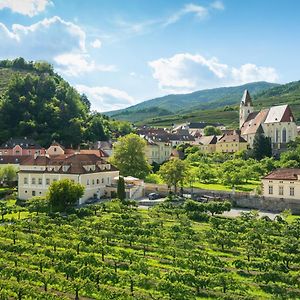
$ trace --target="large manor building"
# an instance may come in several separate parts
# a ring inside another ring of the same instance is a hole
[[[286,148],[286,144],[290,141],[295,140],[297,133],[297,128],[294,116],[289,105],[280,105],[258,111],[254,111],[254,107],[248,90],[245,90],[240,105],[240,124],[241,136],[248,142],[250,147],[252,147],[256,132],[260,132],[271,139],[272,146],[273,150],[278,150]]]

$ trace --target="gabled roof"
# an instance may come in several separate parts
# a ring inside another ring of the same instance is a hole
[[[251,134],[255,134],[262,123],[264,123],[269,111],[269,109],[264,109],[259,112],[256,112],[250,113],[247,119],[241,128],[241,134],[244,135]]]
[[[271,107],[265,121],[265,123],[269,123],[288,122],[295,122],[295,119],[292,113],[291,109],[289,105],[282,105],[278,106],[275,106]]]
[[[226,135],[226,134],[222,136],[217,143],[223,143],[234,142],[247,143],[247,142],[243,137],[242,138],[240,134],[234,134]]]
[[[280,168],[282,169],[277,169],[273,171],[264,177],[263,179],[276,180],[298,180],[298,175],[300,175],[300,169],[292,168]]]
[[[199,143],[202,145],[216,144],[218,140],[218,139],[216,135],[211,135],[213,136],[203,136],[199,139]]]
[[[253,106],[252,100],[250,94],[248,90],[246,89],[244,92],[244,93],[241,100],[241,105],[247,106],[250,105],[248,106]]]

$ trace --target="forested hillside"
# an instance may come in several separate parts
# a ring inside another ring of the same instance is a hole
[[[174,114],[167,116],[159,116],[138,122],[141,124],[147,124],[155,126],[169,126],[174,123],[191,122],[200,121],[213,122],[217,121],[234,128],[238,126],[238,106],[238,101],[235,105],[227,106],[216,109],[202,110],[204,109],[196,109],[191,112]],[[258,110],[276,105],[286,104],[290,105],[297,122],[300,122],[300,81],[297,81],[274,87],[256,94],[251,94],[256,111]],[[242,94],[240,96],[241,99]]]
[[[247,89],[254,95],[262,91],[270,89],[272,87],[277,86],[277,84],[265,82],[255,82],[239,86],[233,87],[225,87],[205,90],[197,91],[192,93],[186,94],[169,95],[151,100],[145,101],[129,108],[117,111],[106,113],[109,115],[121,120],[127,120],[133,122],[143,121],[143,120],[162,116],[177,115],[181,115],[193,112],[196,110],[207,110],[211,109],[222,108],[227,105],[238,104],[245,89]]]
[[[130,131],[130,126],[121,122],[110,121],[108,118],[99,113],[90,111],[90,103],[85,95],[81,95],[60,76],[54,72],[52,66],[45,62],[26,62],[23,58],[19,58],[12,61],[6,60],[0,62],[0,143],[11,137],[27,136],[33,138],[39,142],[44,146],[48,145],[54,140],[58,141],[67,146],[76,146],[82,143],[91,142],[102,139],[106,139],[111,135],[112,131],[123,133]]]

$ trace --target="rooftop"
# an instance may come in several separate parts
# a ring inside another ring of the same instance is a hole
[[[298,176],[300,175],[300,169],[292,168],[280,168],[282,169],[277,169],[273,171],[264,177],[263,179],[276,180],[298,180]]]

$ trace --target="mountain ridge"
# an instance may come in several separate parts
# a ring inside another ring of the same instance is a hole
[[[208,109],[221,107],[234,104],[240,99],[243,92],[246,89],[250,90],[250,93],[254,95],[257,93],[278,85],[279,84],[260,81],[261,82],[248,83],[243,85],[231,87],[221,87],[213,89],[207,89],[185,94],[172,94],[144,101],[125,109],[115,111],[105,112],[105,114],[116,119],[125,120],[133,122],[139,122],[146,118],[154,117],[158,115],[163,116],[187,112],[191,110],[200,109]]]

